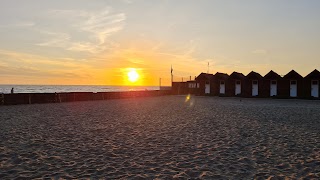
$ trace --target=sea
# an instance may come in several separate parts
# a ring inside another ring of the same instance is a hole
[[[160,90],[159,86],[116,86],[94,85],[0,85],[0,93],[2,93],[6,94],[11,93],[11,89],[13,88],[14,93],[50,93],[69,92],[112,92],[127,91],[131,91],[152,90]]]

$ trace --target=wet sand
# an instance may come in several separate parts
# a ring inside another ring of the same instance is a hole
[[[295,100],[255,99],[204,97],[192,97],[187,103],[184,96],[159,97],[53,104],[44,104],[5,106],[0,106],[0,179],[31,179],[36,178],[53,179],[71,179],[75,178],[84,179],[174,179],[279,179],[320,178],[320,101]]]

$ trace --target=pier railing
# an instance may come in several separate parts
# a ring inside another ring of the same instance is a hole
[[[71,102],[80,101],[94,101],[98,100],[119,99],[129,98],[148,97],[163,96],[172,94],[170,90],[153,90],[151,91],[136,91],[114,92],[99,92],[95,93],[93,92],[77,92],[55,93],[26,93],[4,94],[0,94],[0,105],[8,105],[29,104],[55,103]]]

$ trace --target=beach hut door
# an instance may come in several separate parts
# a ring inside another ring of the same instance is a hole
[[[273,80],[272,80],[270,84],[270,94],[271,98],[272,96],[276,96],[277,94],[277,81]]]
[[[211,82],[207,81],[205,83],[205,94],[210,94],[210,83]]]
[[[313,80],[311,83],[311,96],[314,97],[319,97],[319,82],[317,80]]]
[[[225,94],[225,82],[224,81],[220,81],[220,92],[218,93],[222,94]]]
[[[291,80],[290,83],[290,97],[297,97],[297,81],[295,80]]]
[[[253,80],[252,83],[252,96],[257,96],[258,94],[258,81],[257,80]]]
[[[241,81],[239,80],[237,80],[235,86],[235,95],[237,95],[241,94]]]

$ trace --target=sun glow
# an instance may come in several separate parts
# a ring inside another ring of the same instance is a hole
[[[133,83],[137,81],[139,79],[139,75],[135,69],[132,69],[128,72],[127,76],[128,74],[128,80]]]

